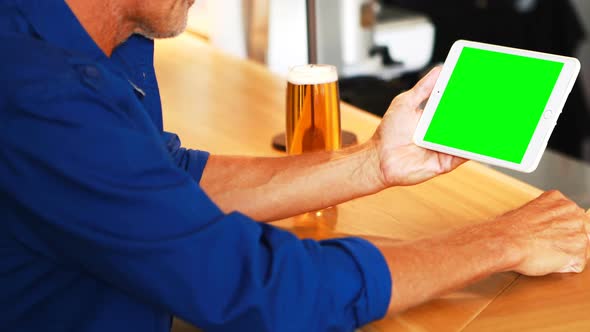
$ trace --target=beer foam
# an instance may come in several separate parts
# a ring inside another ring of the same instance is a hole
[[[334,82],[338,80],[337,70],[334,66],[328,65],[324,65],[308,64],[306,65],[302,65],[291,68],[288,74],[287,79],[289,83],[296,84],[307,84],[305,85],[314,84],[322,84]]]

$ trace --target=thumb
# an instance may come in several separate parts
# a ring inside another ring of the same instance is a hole
[[[416,104],[420,104],[429,97],[441,72],[441,66],[436,66],[425,76],[410,90],[412,99]]]

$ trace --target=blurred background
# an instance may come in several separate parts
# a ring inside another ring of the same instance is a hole
[[[501,170],[543,189],[558,188],[585,206],[590,206],[590,97],[590,44],[587,31],[590,31],[590,1],[583,0],[316,0],[315,5],[318,62],[336,65],[339,69],[341,99],[381,117],[394,96],[410,87],[432,66],[443,62],[453,42],[460,38],[576,57],[582,62],[582,71],[562,113],[549,143],[549,150],[545,155],[538,170],[532,174],[522,174]],[[285,75],[289,66],[308,62],[307,8],[305,0],[198,0],[189,15],[188,30],[228,53],[260,63],[279,75]]]

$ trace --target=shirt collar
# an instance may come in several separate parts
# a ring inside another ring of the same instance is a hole
[[[107,57],[93,40],[80,23],[64,0],[18,0],[19,7],[40,37],[51,44],[72,52],[81,53],[94,59],[105,61]],[[151,67],[153,63],[154,44],[152,40],[135,34],[127,41],[115,49],[111,57],[112,61],[107,61],[116,64],[118,68],[122,69],[128,73],[136,69],[136,66]]]
[[[126,70],[136,66],[147,67],[152,67],[154,59],[153,55],[154,51],[154,41],[137,34],[132,36],[125,42],[117,47],[113,52],[111,58],[116,61],[120,62],[124,66]]]
[[[79,22],[64,0],[15,0],[21,12],[40,38],[55,46],[68,51],[74,55],[82,55],[105,65],[129,81],[140,95],[156,125],[161,129],[162,125],[161,106],[157,82],[153,66],[154,41],[138,35],[133,35],[124,43],[116,48],[110,59],[103,53]]]
[[[106,56],[96,44],[77,19],[74,14],[64,0],[20,0],[19,7],[39,36],[50,43],[67,50],[81,52],[88,56],[96,59],[101,58],[106,58]]]

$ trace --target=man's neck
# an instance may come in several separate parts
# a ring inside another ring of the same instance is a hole
[[[116,47],[127,39],[134,32],[134,25],[125,19],[126,16],[121,4],[125,1],[99,0],[65,0],[65,1],[81,24],[93,40],[104,53],[109,58]]]

